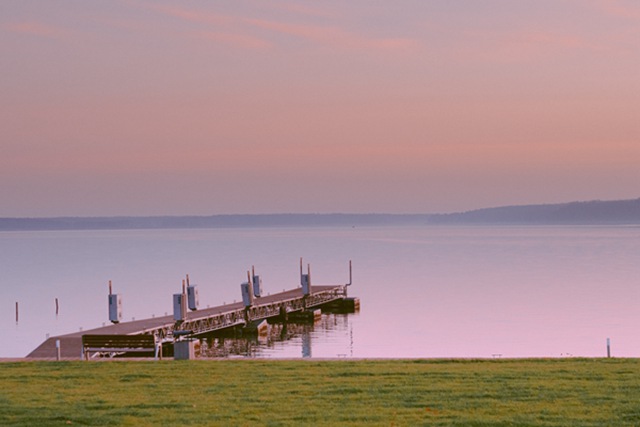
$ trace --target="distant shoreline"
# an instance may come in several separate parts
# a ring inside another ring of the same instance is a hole
[[[232,214],[201,216],[135,216],[87,217],[15,218],[0,218],[0,231],[110,230],[155,229],[241,228],[262,227],[342,227],[440,225],[640,225],[640,198],[627,200],[575,202],[559,204],[509,206],[481,209],[464,212],[444,214],[387,214],[383,213],[357,214],[340,213],[324,214]]]

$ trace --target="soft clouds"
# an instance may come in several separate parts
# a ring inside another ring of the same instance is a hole
[[[29,21],[27,22],[21,22],[9,23],[4,26],[6,30],[12,33],[35,36],[54,39],[59,39],[72,35],[69,30],[59,27],[35,21]]]
[[[180,19],[191,22],[200,23],[212,26],[231,26],[237,24],[240,20],[232,17],[214,13],[191,10],[173,6],[155,5],[151,5],[150,8],[164,14]]]
[[[154,10],[172,17],[186,21],[204,25],[203,30],[195,33],[216,41],[232,44],[242,48],[262,48],[277,45],[279,41],[273,35],[287,36],[294,40],[302,40],[323,47],[335,50],[353,50],[400,51],[405,52],[413,50],[419,46],[419,42],[413,39],[400,37],[392,38],[369,36],[355,32],[345,30],[333,25],[325,25],[294,23],[247,17],[237,17],[193,10],[172,6],[151,6]],[[280,4],[275,9],[284,9],[290,11],[300,12],[310,15],[327,17],[328,14],[299,6]]]
[[[395,38],[397,39],[367,37],[343,30],[339,28],[335,27],[311,25],[302,25],[283,23],[257,19],[248,19],[244,21],[251,25],[278,33],[309,41],[328,48],[340,50],[344,49],[351,50],[392,50],[409,51],[415,48],[420,44],[417,41],[405,38]]]
[[[222,32],[202,30],[203,31],[196,31],[190,32],[191,36],[204,40],[211,41],[217,43],[230,45],[241,49],[258,50],[267,49],[273,47],[273,44],[267,40],[246,34],[227,32]]]
[[[557,58],[572,52],[586,50],[598,50],[598,46],[590,43],[581,36],[574,34],[557,32],[542,29],[538,30],[497,31],[491,30],[478,31],[470,30],[464,32],[465,38],[458,40],[457,44],[450,48],[450,52],[455,54],[455,60],[465,62],[486,61],[502,63],[525,62],[534,62]]]
[[[633,0],[596,0],[596,6],[601,10],[611,15],[635,21],[640,21],[640,6],[637,1]]]

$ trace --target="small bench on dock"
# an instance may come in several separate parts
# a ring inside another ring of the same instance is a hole
[[[120,353],[143,352],[147,353],[152,352],[156,358],[162,358],[162,343],[157,339],[155,335],[146,334],[128,335],[95,335],[87,334],[82,336],[82,342],[83,352],[85,360],[89,360],[90,352],[111,353],[109,354]]]

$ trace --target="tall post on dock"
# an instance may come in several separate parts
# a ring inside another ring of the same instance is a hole
[[[185,279],[182,282],[182,293],[177,294],[173,294],[174,321],[178,322],[183,322],[186,318],[187,305],[186,296],[186,288]]]
[[[60,361],[61,357],[61,344],[60,339],[57,339],[56,342],[56,360],[59,361]]]
[[[303,269],[302,264],[302,257],[300,260],[301,282],[303,297],[303,309],[307,309],[307,299],[312,292],[311,285],[311,281],[310,264],[307,264],[307,274],[302,273]]]
[[[186,282],[184,279],[182,282],[181,307],[181,320],[185,320],[186,318],[187,307],[186,294]]]
[[[241,285],[241,289],[243,304],[245,308],[244,312],[246,325],[248,325],[250,321],[250,308],[253,302],[253,287],[252,282],[251,271],[247,271],[247,282],[243,282]]]
[[[607,358],[610,358],[611,357],[610,348],[610,338],[607,338]]]
[[[251,271],[247,271],[247,282],[241,283],[241,290],[243,303],[246,308],[250,307],[253,302],[253,289],[252,282]]]
[[[262,280],[260,276],[255,274],[255,268],[256,267],[252,266],[251,274],[253,287],[252,285],[253,293],[254,297],[259,298],[261,297],[263,293],[262,286]]]
[[[189,275],[187,274],[186,276],[187,292],[188,308],[193,311],[197,310],[199,305],[199,298],[197,285],[190,285]]]
[[[311,283],[310,264],[307,264],[307,274],[303,274],[303,265],[302,258],[300,258],[300,266],[301,284],[304,297],[305,296],[307,296],[311,294]]]
[[[122,318],[122,303],[121,296],[117,294],[113,294],[112,289],[112,283],[109,279],[109,293],[108,297],[109,319],[110,321],[115,324],[119,323]]]
[[[347,287],[351,286],[352,284],[352,262],[353,261],[349,260],[349,282],[345,284],[344,293],[345,291],[345,297],[347,294]]]

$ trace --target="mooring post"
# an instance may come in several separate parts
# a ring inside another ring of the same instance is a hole
[[[253,303],[253,286],[252,282],[251,271],[247,270],[247,282],[241,286],[242,290],[243,303],[245,307],[245,321],[247,327],[251,321],[250,308]]]
[[[610,348],[610,338],[607,338],[607,358],[610,358],[611,357]]]
[[[182,293],[173,294],[173,318],[176,323],[180,323],[186,320],[186,303],[187,305],[186,296],[186,286],[184,278],[182,281]]]
[[[300,284],[303,289],[303,292],[304,294],[305,282],[303,271],[303,259],[304,258],[300,257]],[[283,291],[284,293],[284,288]]]
[[[56,360],[59,361],[60,361],[61,357],[61,344],[59,339],[57,339],[56,342]]]
[[[108,302],[109,320],[115,324],[119,323],[122,318],[122,302],[120,294],[113,294],[112,289],[112,282],[110,279],[108,283],[109,289]]]
[[[310,264],[307,264],[307,274],[302,274],[301,280],[302,284],[302,291],[303,295],[302,300],[303,310],[307,310],[307,301],[312,292],[311,287],[311,281]]]
[[[304,302],[304,307],[306,311],[307,305],[307,299],[312,293],[312,284],[311,277],[310,264],[307,264],[307,295],[305,295]]]
[[[254,297],[259,298],[263,296],[262,285],[262,281],[261,277],[256,275],[255,272],[255,266],[252,265],[251,271],[252,283],[253,284],[252,288],[252,292]]]
[[[310,264],[307,264],[307,274],[303,274],[303,267],[302,258],[300,258],[300,274],[303,296],[307,296],[311,294],[311,281]]]
[[[182,301],[180,315],[181,313],[181,320],[186,320],[187,307],[186,284],[186,280],[182,280],[182,286],[181,303]]]
[[[352,285],[352,262],[353,261],[349,260],[349,282],[345,284],[344,290],[345,298],[347,295],[347,288]]]

